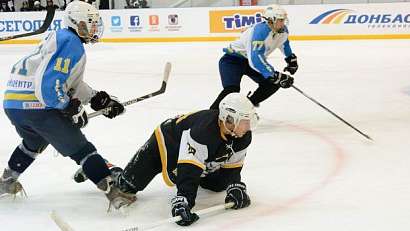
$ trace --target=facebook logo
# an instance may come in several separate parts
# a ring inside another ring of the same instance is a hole
[[[119,16],[112,16],[111,18],[111,22],[112,26],[121,26],[121,17]]]
[[[130,16],[130,25],[133,26],[140,26],[141,23],[140,18],[139,16]]]

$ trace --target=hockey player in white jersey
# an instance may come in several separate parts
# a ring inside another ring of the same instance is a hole
[[[9,160],[8,165],[0,179],[0,195],[7,194],[16,194],[24,190],[18,178],[33,162],[38,155],[50,144],[60,153],[64,156],[69,157],[81,166],[88,178],[98,186],[106,195],[110,202],[116,207],[133,202],[136,196],[124,194],[114,186],[113,187],[111,173],[104,160],[97,151],[93,144],[88,141],[80,129],[86,125],[88,121],[83,105],[91,103],[91,109],[98,110],[109,108],[104,116],[112,118],[123,113],[124,107],[107,93],[103,91],[95,91],[83,81],[83,76],[86,60],[84,44],[97,42],[102,33],[102,22],[97,9],[88,3],[78,1],[74,1],[67,6],[64,15],[64,22],[67,28],[52,32],[42,41],[35,51],[22,59],[13,66],[4,96],[3,106],[6,114],[22,139],[21,144],[16,147]]]
[[[267,57],[276,49],[280,49],[285,56],[287,66],[284,70],[293,75],[298,69],[297,57],[292,51],[288,38],[289,33],[286,25],[288,21],[287,12],[281,7],[277,5],[270,5],[265,10],[263,14],[264,21],[254,25],[242,33],[239,39],[231,43],[229,47],[224,49],[225,55],[219,60],[219,70],[222,83],[224,89],[219,95],[210,108],[214,109],[218,108],[219,102],[227,95],[232,92],[240,92],[240,83],[243,75],[246,75],[259,85],[252,95],[248,96],[252,103],[256,106],[276,92],[280,87],[285,88],[292,86],[294,78],[289,75],[277,70],[267,62]]]

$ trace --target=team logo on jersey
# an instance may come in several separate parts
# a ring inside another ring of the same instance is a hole
[[[196,151],[196,149],[190,145],[189,141],[187,144],[188,146],[188,153],[194,155],[195,155]]]

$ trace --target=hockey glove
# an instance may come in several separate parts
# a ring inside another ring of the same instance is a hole
[[[251,202],[249,197],[246,192],[246,186],[243,182],[239,182],[237,183],[233,183],[228,186],[226,190],[227,194],[226,198],[225,199],[225,203],[233,202],[234,204],[233,209],[237,209],[244,208],[249,206]]]
[[[78,128],[82,128],[86,126],[88,122],[88,119],[87,114],[79,99],[71,99],[67,107],[66,108],[62,110],[63,115],[69,118],[72,122],[74,126]]]
[[[91,98],[91,108],[96,111],[108,108],[107,112],[104,112],[103,115],[111,119],[123,113],[124,111],[124,106],[115,99],[111,98],[105,91],[98,91],[96,95]]]
[[[195,213],[191,213],[190,209],[191,210],[187,200],[186,197],[182,196],[175,196],[171,201],[172,211],[172,215],[173,217],[177,216],[181,216],[181,220],[176,222],[178,225],[183,226],[188,226],[190,225],[199,219],[199,216]]]
[[[287,62],[287,66],[284,69],[284,71],[288,71],[291,75],[295,74],[298,69],[298,66],[297,59],[296,55],[292,53],[289,57],[285,58],[286,64]]]
[[[274,84],[278,85],[283,88],[288,88],[292,86],[294,81],[294,78],[286,74],[279,72],[275,71],[274,75],[273,76],[268,78],[269,81]]]

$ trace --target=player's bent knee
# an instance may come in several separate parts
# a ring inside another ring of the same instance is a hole
[[[200,183],[200,186],[205,189],[216,192],[221,192],[225,190],[227,186],[227,185],[222,184],[218,183],[213,183],[205,181],[204,181]]]

